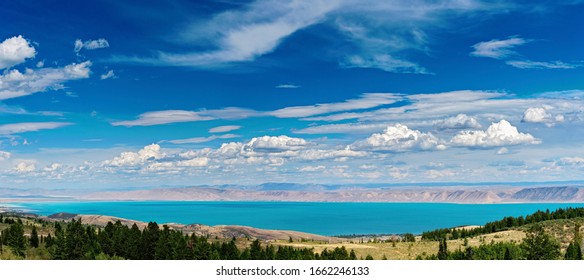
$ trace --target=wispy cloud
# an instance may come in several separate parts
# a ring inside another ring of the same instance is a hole
[[[527,60],[515,60],[511,61],[508,61],[505,63],[516,68],[525,69],[571,69],[583,66],[580,64],[573,64],[560,61],[543,62]]]
[[[32,132],[41,130],[61,128],[62,127],[72,125],[72,123],[64,122],[24,122],[22,123],[16,123],[0,125],[0,135],[8,135],[28,132]]]
[[[32,58],[36,55],[36,51],[34,47],[30,45],[29,41],[20,35],[13,37],[9,38],[0,43],[0,69],[8,68],[22,63],[27,59]]]
[[[102,80],[109,79],[113,79],[117,78],[117,77],[114,72],[113,70],[109,70],[109,71],[101,75],[100,78]]]
[[[225,125],[227,126],[222,126],[214,127],[210,129],[209,130],[210,133],[223,133],[232,131],[237,130],[241,128],[241,126],[235,125]]]
[[[549,61],[551,62],[534,61],[527,59],[521,57],[517,52],[513,50],[515,47],[520,46],[533,41],[534,40],[524,39],[517,36],[513,36],[506,39],[495,39],[488,41],[478,43],[472,46],[474,50],[471,55],[479,57],[485,57],[504,60],[506,64],[519,69],[571,69],[581,67],[581,64],[572,63],[568,63],[560,61]]]
[[[180,36],[185,40],[196,41],[203,39],[212,41],[215,49],[210,51],[179,54],[175,53],[162,52],[150,62],[161,64],[207,67],[212,67],[223,64],[253,60],[258,57],[271,52],[288,36],[301,29],[321,21],[327,13],[338,7],[340,1],[285,1],[264,0],[251,3],[242,10],[228,11],[215,15],[211,20],[201,23],[195,23]]]
[[[281,85],[277,85],[276,88],[283,89],[296,89],[301,87],[299,85],[291,84],[279,84]]]
[[[472,46],[474,50],[471,55],[479,57],[485,57],[499,59],[505,58],[516,53],[513,49],[518,46],[524,45],[530,41],[516,36],[505,39],[495,39],[488,41],[484,42],[480,42]]]
[[[374,68],[382,70],[388,72],[405,73],[426,74],[432,74],[426,70],[426,69],[415,63],[408,61],[400,59],[395,58],[389,55],[375,55],[367,57],[364,57],[360,55],[354,55],[348,57],[340,62],[340,67],[351,68]]]
[[[234,63],[252,61],[273,51],[285,41],[287,37],[306,28],[320,24],[337,29],[341,35],[338,40],[349,47],[332,59],[339,61],[340,67],[351,68],[374,68],[389,72],[426,74],[430,72],[417,63],[407,59],[407,50],[426,53],[428,49],[428,37],[423,29],[437,28],[460,15],[475,15],[482,11],[481,17],[499,11],[507,11],[510,6],[499,3],[487,3],[477,0],[456,1],[452,0],[442,1],[414,1],[398,0],[389,2],[341,0],[327,1],[292,1],[258,0],[249,4],[239,6],[238,9],[223,11],[206,20],[197,20],[182,29],[181,33],[174,36],[179,44],[190,46],[198,51],[172,52],[157,50],[153,57],[117,56],[112,60],[159,65],[190,66],[204,68],[224,67]]]
[[[147,126],[165,124],[183,122],[205,121],[215,119],[207,116],[202,116],[196,112],[191,111],[177,110],[168,110],[164,111],[157,111],[149,112],[139,115],[136,120],[111,122],[112,126],[124,126],[128,127],[137,126]]]
[[[289,118],[306,117],[331,113],[338,112],[373,108],[394,103],[400,98],[394,94],[372,93],[368,94],[363,94],[360,98],[347,100],[343,102],[316,104],[317,105],[299,106],[287,107],[270,112],[267,114],[281,118]]]
[[[186,144],[203,143],[212,141],[218,139],[226,139],[237,138],[241,137],[240,135],[232,134],[226,134],[222,135],[213,135],[206,137],[198,137],[183,139],[172,140],[166,141],[173,144]]]
[[[108,41],[103,38],[99,38],[101,39],[82,41],[81,39],[77,39],[74,44],[74,52],[79,53],[82,49],[91,50],[99,49],[103,48],[107,48],[110,46]]]

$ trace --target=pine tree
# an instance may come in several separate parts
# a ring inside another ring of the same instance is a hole
[[[445,238],[444,238],[439,241],[439,248],[438,252],[437,257],[439,260],[445,260],[448,258],[448,254],[447,243]]]
[[[558,241],[550,235],[546,233],[541,225],[538,225],[531,228],[522,242],[521,246],[525,253],[525,257],[529,260],[552,260],[560,258],[560,245]]]
[[[37,248],[39,245],[39,237],[35,226],[34,225],[31,232],[30,243],[31,247]]]
[[[14,253],[19,256],[24,257],[26,248],[27,241],[24,235],[24,227],[21,220],[18,218],[17,222],[12,224],[6,233],[6,244],[11,247]]]

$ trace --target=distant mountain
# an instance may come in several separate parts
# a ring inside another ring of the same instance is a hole
[[[305,201],[334,202],[427,202],[450,203],[503,203],[526,202],[584,202],[584,188],[571,186],[547,187],[490,187],[486,186],[476,187],[419,187],[385,188],[330,187],[325,185],[303,184],[270,183],[254,187],[238,188],[234,186],[229,188],[223,187],[208,187],[163,188],[143,190],[111,192],[99,192],[77,197],[84,200],[124,201],[133,200],[184,201]]]

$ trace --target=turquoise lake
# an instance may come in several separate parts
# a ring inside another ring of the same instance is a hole
[[[48,215],[60,212],[107,215],[143,221],[155,221],[159,223],[173,222],[187,224],[197,223],[211,225],[242,225],[266,229],[274,229],[293,230],[326,235],[403,233],[419,233],[432,229],[465,225],[479,225],[508,216],[528,215],[538,210],[552,210],[568,207],[584,207],[584,203],[544,204],[463,204],[431,203],[340,203],[318,202],[159,202],[61,202],[17,203],[24,210],[43,215]]]

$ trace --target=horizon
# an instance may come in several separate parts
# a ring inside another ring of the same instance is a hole
[[[263,0],[227,2],[178,0],[171,3],[149,3],[106,0],[98,3],[62,3],[58,1],[11,1],[0,4],[0,134],[0,178],[1,188],[90,191],[206,185],[254,185],[296,181],[302,184],[343,185],[422,185],[555,184],[584,182],[584,56],[584,44],[578,19],[584,10],[583,1],[559,1],[552,3],[534,3],[522,1],[418,1],[412,6],[406,1],[377,2],[360,5],[348,0],[299,2]]]

